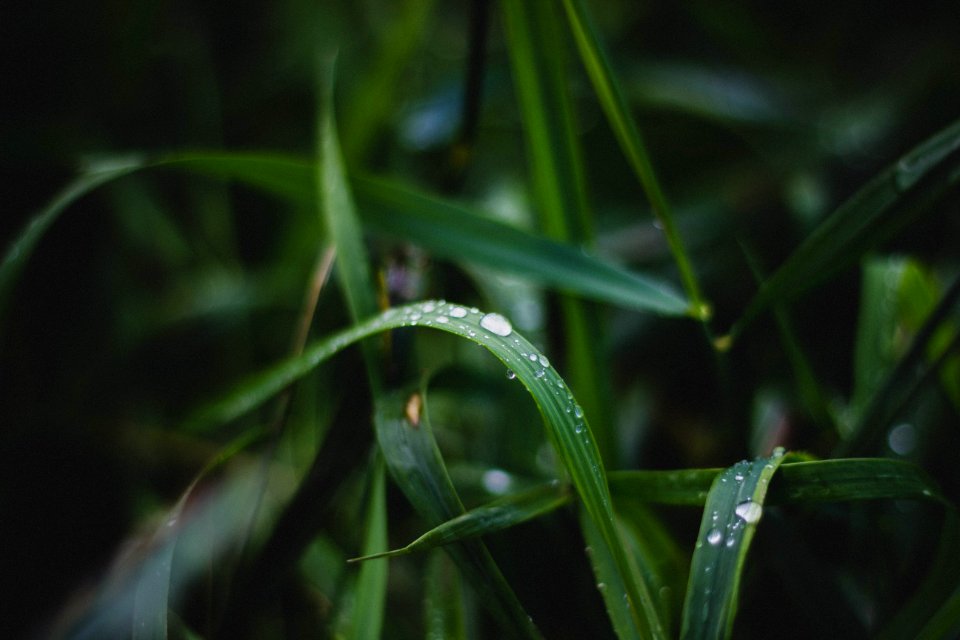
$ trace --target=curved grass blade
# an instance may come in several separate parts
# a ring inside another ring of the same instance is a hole
[[[583,63],[586,68],[605,114],[623,151],[646,193],[653,211],[663,228],[664,233],[679,270],[686,291],[691,301],[691,314],[702,321],[708,319],[710,314],[709,306],[703,301],[696,276],[684,245],[676,227],[671,210],[657,179],[638,128],[630,114],[629,107],[603,48],[602,43],[582,0],[563,0],[566,11]]]
[[[735,339],[759,314],[773,304],[788,302],[859,258],[865,251],[893,235],[934,204],[960,182],[960,121],[957,121],[922,143],[878,175],[828,217],[762,285],[730,332],[730,337]]]
[[[736,612],[740,580],[748,549],[757,524],[762,516],[764,500],[769,482],[785,456],[780,449],[771,457],[758,459],[752,462],[743,461],[724,471],[714,480],[705,508],[692,561],[683,614],[681,637],[686,639],[699,638],[725,638],[730,636]]]
[[[24,230],[16,237],[0,263],[0,328],[5,316],[8,300],[17,279],[30,256],[43,236],[65,209],[84,196],[102,185],[142,168],[144,164],[141,158],[116,156],[112,161],[99,163],[85,171],[64,188],[42,211],[32,218]]]
[[[605,543],[602,533],[585,512],[580,513],[580,523],[585,542],[588,558],[597,580],[597,585],[613,628],[620,640],[627,640],[644,637],[634,619],[634,614],[629,600],[621,596],[628,591],[628,584],[624,578],[616,560]],[[639,583],[641,579],[635,566],[630,566],[634,580]]]
[[[464,508],[450,479],[433,435],[420,391],[409,394],[390,392],[381,395],[377,403],[375,422],[377,438],[392,477],[414,507],[428,525],[437,526],[464,514]],[[540,634],[524,610],[484,544],[480,540],[468,539],[446,549],[468,581],[472,584],[490,611],[510,634],[515,637],[538,638]],[[386,562],[371,562],[364,565],[386,567]]]
[[[646,590],[629,575],[627,555],[615,527],[613,511],[604,467],[583,411],[562,379],[550,365],[549,360],[514,330],[507,319],[495,313],[486,314],[445,302],[429,301],[389,310],[374,318],[333,335],[310,346],[300,356],[288,359],[238,385],[231,393],[199,410],[187,420],[185,428],[197,431],[209,430],[232,420],[262,403],[348,345],[382,331],[409,326],[422,326],[449,332],[474,341],[487,349],[511,370],[532,395],[543,417],[548,435],[570,475],[585,510],[601,532],[603,544],[609,548],[620,574],[625,576],[626,592],[619,595],[628,599],[635,615],[644,615],[648,635],[659,637],[663,635],[654,604]]]
[[[517,493],[505,496],[470,510],[435,527],[404,547],[349,560],[355,562],[385,557],[393,557],[431,549],[440,546],[497,532],[549,513],[569,503],[572,497],[555,481]]]

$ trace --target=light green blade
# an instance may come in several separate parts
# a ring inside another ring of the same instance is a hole
[[[742,571],[753,535],[762,515],[768,484],[783,459],[783,452],[779,451],[769,458],[762,458],[752,462],[743,461],[724,471],[714,480],[705,508],[691,565],[682,622],[681,637],[685,639],[725,638],[730,636],[736,611]]]

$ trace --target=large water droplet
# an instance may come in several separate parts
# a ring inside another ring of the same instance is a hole
[[[706,538],[708,543],[714,546],[718,545],[723,537],[721,531],[713,527],[708,533]]]
[[[508,491],[512,484],[512,479],[509,474],[499,469],[489,469],[483,474],[482,481],[484,488],[490,493],[498,495],[502,495]]]
[[[546,356],[542,355],[538,355],[538,360],[541,366],[545,368],[549,367],[550,363]]]
[[[726,548],[730,548],[734,546],[736,541],[734,537],[730,536],[726,539],[725,544]]]
[[[487,313],[480,321],[480,326],[493,334],[503,337],[509,336],[512,332],[512,326],[509,321],[502,315],[495,313]]]
[[[442,315],[441,315],[436,318],[436,322],[440,324],[445,324],[449,322],[449,320],[446,316]]]
[[[517,377],[515,372],[509,369],[506,372],[506,376],[509,380],[513,380]]]
[[[466,309],[462,307],[457,306],[450,309],[449,314],[452,317],[457,318],[461,318],[466,317],[467,313]]]
[[[746,501],[737,505],[734,512],[747,523],[752,524],[758,522],[762,515],[762,505],[758,503],[750,501]]]
[[[574,416],[580,419],[583,415],[583,411],[582,409],[579,405],[575,405],[573,409]]]

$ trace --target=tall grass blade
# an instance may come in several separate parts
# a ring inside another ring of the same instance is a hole
[[[508,46],[525,136],[532,190],[541,227],[547,236],[558,241],[590,245],[593,240],[592,222],[587,202],[582,155],[574,124],[574,115],[566,84],[564,45],[559,17],[552,2],[541,0],[503,4]],[[615,437],[612,404],[606,393],[610,386],[606,371],[600,365],[600,352],[595,346],[603,340],[602,326],[596,309],[568,297],[560,297],[560,302],[570,382],[588,414],[594,418],[597,445],[605,462],[613,462]]]
[[[581,57],[605,114],[630,165],[644,189],[664,233],[679,270],[685,290],[691,301],[690,313],[701,320],[709,318],[709,308],[703,299],[693,267],[675,224],[671,209],[656,177],[639,130],[630,114],[629,106],[613,71],[599,35],[582,0],[563,0],[566,11]]]
[[[466,640],[467,634],[463,601],[461,576],[446,554],[436,551],[431,556],[428,562],[424,608],[425,622],[425,639],[430,640]]]
[[[356,597],[352,614],[351,637],[366,640],[378,640],[381,636],[385,611],[384,607],[387,587],[388,568],[386,563],[371,563],[362,568],[356,586]],[[387,519],[385,474],[387,469],[382,456],[377,455],[371,467],[369,490],[366,515],[363,527],[364,534],[363,553],[377,553],[387,547]]]
[[[861,257],[865,251],[890,237],[922,214],[929,211],[943,196],[955,188],[960,177],[960,122],[957,121],[928,139],[879,174],[827,218],[763,284],[729,334],[735,338],[763,311],[774,304],[788,302]]]
[[[725,638],[730,636],[737,608],[740,580],[750,543],[762,514],[769,481],[783,460],[783,452],[779,451],[769,458],[762,458],[752,462],[743,461],[724,471],[714,480],[705,508],[692,561],[683,614],[681,637],[686,639],[701,638]]]
[[[390,392],[382,395],[377,407],[375,421],[377,437],[392,477],[414,507],[428,525],[437,526],[464,514],[464,508],[450,479],[432,431],[421,393]],[[448,552],[468,581],[476,590],[491,612],[511,636],[537,638],[539,633],[503,576],[486,547],[480,540],[462,540],[458,545],[447,547]],[[371,561],[363,566],[387,566],[385,561]]]
[[[431,529],[406,546],[398,549],[357,558],[350,561],[364,561],[382,557],[394,557],[427,550],[467,539],[480,537],[503,530],[549,513],[570,502],[571,498],[557,483],[551,482],[517,493],[505,496],[470,510]]]

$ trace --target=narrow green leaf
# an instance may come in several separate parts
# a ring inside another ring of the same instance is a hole
[[[584,254],[580,249],[491,220],[464,207],[378,179],[354,178],[351,184],[360,203],[362,219],[375,231],[419,244],[442,258],[485,266],[518,275],[567,293],[632,309],[672,316],[684,315],[690,305],[670,284]],[[190,172],[226,180],[235,180],[279,197],[311,207],[316,205],[316,166],[308,160],[289,156],[252,153],[185,152],[149,161],[139,159],[127,160],[118,156],[110,166],[104,164],[80,176],[67,187],[20,232],[0,265],[0,313],[4,308],[21,269],[43,235],[65,209],[91,190],[131,172],[161,168]]]
[[[960,178],[960,124],[958,120],[928,139],[876,176],[825,220],[763,284],[731,331],[731,336],[735,338],[763,311],[772,305],[787,302],[858,259],[869,249],[890,237],[932,206],[956,186]]]
[[[461,576],[446,554],[433,552],[428,563],[424,608],[426,633],[425,640],[466,640],[467,636],[463,601]]]
[[[388,571],[387,563],[369,563],[361,568],[356,587],[356,597],[352,614],[352,623],[351,638],[376,640],[381,637],[384,616]],[[378,455],[372,466],[366,516],[363,527],[364,533],[363,551],[366,555],[378,553],[387,548],[387,523],[385,466],[382,456]]]
[[[383,453],[392,477],[422,518],[431,526],[435,527],[464,513],[464,508],[450,479],[432,431],[421,393],[389,392],[378,397],[375,424],[378,442]],[[472,584],[490,611],[512,636],[534,638],[540,634],[524,610],[484,544],[477,539],[468,539],[446,549],[468,581]],[[375,561],[365,564],[386,566],[387,562]]]
[[[435,527],[404,547],[354,559],[350,561],[363,561],[384,557],[393,557],[430,549],[462,540],[486,535],[503,530],[549,513],[570,502],[571,496],[566,493],[558,482],[550,482],[518,493],[507,495],[470,510]]]
[[[762,514],[769,481],[783,460],[783,452],[779,451],[769,458],[760,458],[753,462],[744,461],[724,471],[714,480],[705,508],[692,561],[683,614],[681,638],[725,638],[730,636],[736,612],[740,580],[750,543]]]
[[[597,585],[613,628],[620,640],[630,640],[644,637],[635,621],[630,600],[622,595],[628,592],[627,583],[617,562],[597,525],[583,511],[580,516],[580,522],[585,542],[588,558],[597,580]],[[634,581],[640,581],[639,575],[634,575]]]
[[[320,211],[330,237],[337,249],[337,274],[352,317],[355,321],[369,317],[377,311],[376,298],[363,239],[361,226],[356,214],[340,151],[333,111],[333,63],[326,64],[326,79],[321,81],[321,107],[318,122],[317,152],[318,156],[316,188]]]
[[[674,316],[684,315],[689,304],[670,284],[636,273],[588,255],[578,248],[518,229],[482,216],[465,207],[379,179],[355,178],[354,187],[365,221],[375,229],[390,236],[407,239],[421,245],[440,257],[489,267],[589,299],[614,304],[625,308]]]
[[[645,191],[655,214],[661,225],[680,272],[684,287],[691,301],[691,314],[703,321],[709,317],[709,307],[702,299],[695,273],[674,221],[670,207],[656,177],[639,130],[630,114],[630,110],[619,83],[614,74],[601,40],[582,0],[564,0],[564,6],[584,64],[605,114],[622,149]]]

